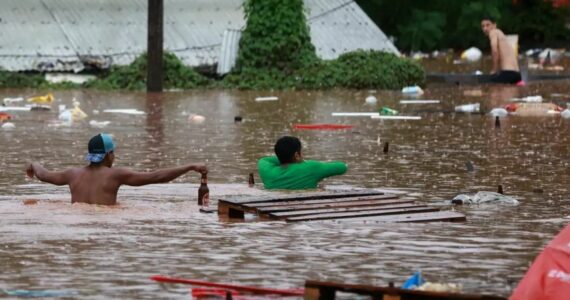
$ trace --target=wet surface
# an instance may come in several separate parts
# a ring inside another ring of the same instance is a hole
[[[14,130],[0,130],[0,261],[0,289],[71,290],[88,299],[129,298],[189,298],[187,286],[158,285],[147,278],[159,274],[214,281],[282,288],[301,287],[306,279],[326,280],[368,284],[402,283],[406,277],[421,269],[428,281],[461,283],[465,292],[509,295],[537,253],[569,220],[568,173],[570,121],[555,115],[540,117],[509,116],[501,119],[501,129],[496,129],[492,116],[448,113],[458,104],[479,103],[484,111],[508,103],[509,98],[538,95],[562,105],[570,101],[570,81],[533,83],[523,88],[496,86],[428,87],[421,99],[438,99],[440,104],[398,104],[404,97],[398,92],[344,91],[259,92],[215,91],[168,92],[162,95],[139,93],[111,93],[92,91],[56,91],[56,104],[71,106],[72,98],[78,99],[91,120],[112,121],[104,130],[90,127],[86,121],[57,127],[57,112],[14,112]],[[70,204],[68,190],[27,180],[23,170],[26,162],[36,160],[53,170],[82,165],[88,139],[99,131],[113,133],[117,145],[116,164],[145,171],[190,162],[206,162],[210,168],[209,180],[212,196],[267,193],[247,187],[248,173],[255,171],[258,157],[271,154],[275,139],[286,134],[301,137],[305,158],[347,161],[349,173],[325,180],[325,184],[368,188],[383,187],[406,190],[426,204],[439,205],[461,192],[494,191],[502,183],[506,193],[522,202],[518,207],[488,205],[456,208],[467,215],[466,223],[384,224],[363,221],[313,222],[296,224],[247,222],[230,224],[218,221],[215,215],[198,213],[195,205],[199,176],[192,172],[176,180],[173,184],[121,189],[117,208]],[[332,112],[372,112],[385,105],[406,115],[420,115],[423,119],[404,121],[330,116]],[[291,126],[296,123],[336,123],[356,125],[353,129],[336,131],[296,131]],[[37,95],[46,91],[1,90],[0,98]],[[134,108],[147,112],[143,115],[107,114],[104,109]],[[203,124],[187,122],[192,112],[206,117]],[[256,96],[279,96],[279,101],[254,102]],[[379,99],[376,105],[366,105],[364,100],[371,92]],[[467,96],[466,90],[481,90],[483,96]],[[40,199],[37,205],[23,205],[24,199]],[[390,142],[390,153],[383,154],[383,143]],[[467,172],[466,161],[472,161],[475,172]],[[244,117],[242,123],[234,123],[234,116]]]

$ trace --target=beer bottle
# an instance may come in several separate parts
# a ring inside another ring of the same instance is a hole
[[[254,175],[253,173],[249,173],[249,178],[248,183],[249,187],[254,187],[255,183],[254,179]]]
[[[209,189],[207,185],[207,174],[203,173],[201,177],[201,184],[198,190],[198,205],[202,205],[207,206],[209,205]]]

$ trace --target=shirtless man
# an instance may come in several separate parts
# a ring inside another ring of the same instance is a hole
[[[72,203],[78,202],[103,205],[115,205],[118,191],[121,185],[138,186],[157,183],[164,183],[172,180],[190,171],[194,171],[207,174],[208,170],[205,165],[194,165],[190,164],[182,166],[158,170],[151,172],[136,172],[126,168],[113,168],[115,146],[110,135],[106,134],[99,134],[90,139],[88,146],[88,153],[85,159],[91,164],[81,168],[74,168],[57,172],[48,171],[37,162],[31,163],[27,168],[26,173],[31,179],[35,176],[42,181],[57,185],[69,185],[72,197]]]
[[[517,58],[514,49],[507,39],[504,33],[498,28],[494,19],[490,17],[484,17],[481,22],[481,26],[482,30],[489,38],[491,46],[493,62],[492,77],[491,81],[497,83],[504,83],[515,84],[521,80]]]

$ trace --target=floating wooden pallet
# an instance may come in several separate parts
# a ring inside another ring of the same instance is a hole
[[[334,300],[337,291],[370,296],[373,300],[435,300],[439,299],[446,300],[507,300],[503,297],[487,295],[472,295],[452,293],[408,290],[392,287],[380,287],[364,285],[352,285],[328,282],[310,281],[305,281],[304,300]]]
[[[360,218],[372,218],[376,221],[387,222],[420,222],[443,221],[465,221],[465,215],[456,212],[442,211],[436,208],[414,203],[413,199],[402,199],[395,195],[374,191],[367,190],[363,191],[337,192],[323,192],[283,195],[272,197],[240,197],[219,199],[218,206],[218,213],[221,217],[243,219],[246,213],[256,214],[262,220],[283,220],[287,222],[313,221],[337,219]]]

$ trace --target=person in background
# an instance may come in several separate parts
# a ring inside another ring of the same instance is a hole
[[[491,17],[484,17],[481,22],[481,27],[484,34],[488,36],[490,41],[493,63],[491,82],[498,83],[515,84],[521,81],[521,76],[515,50],[503,32],[499,29],[497,27],[496,21]]]
[[[204,174],[208,172],[207,166],[199,164],[191,164],[148,172],[138,172],[125,168],[113,168],[115,146],[110,134],[99,134],[90,139],[88,146],[88,153],[85,159],[91,163],[87,166],[79,168],[73,168],[57,172],[47,170],[40,164],[36,162],[29,164],[26,170],[27,175],[31,178],[35,177],[44,182],[59,185],[69,185],[73,203],[78,202],[91,204],[108,205],[116,204],[117,193],[121,185],[138,186],[157,183],[166,183],[190,171],[195,171]]]
[[[332,176],[344,174],[347,170],[347,165],[342,162],[323,162],[312,160],[304,160],[301,152],[302,148],[301,142],[298,138],[289,136],[284,136],[276,142],[274,149],[276,156],[265,157],[260,159],[258,163],[258,168],[259,174],[266,189],[286,189],[290,190],[309,189],[317,188],[319,182],[325,178]]]

